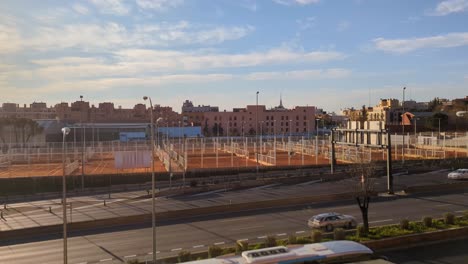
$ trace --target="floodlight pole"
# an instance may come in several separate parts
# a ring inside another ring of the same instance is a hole
[[[67,244],[67,223],[66,202],[66,163],[65,165],[66,160],[65,155],[66,151],[66,147],[65,140],[67,135],[69,134],[70,130],[67,126],[66,127],[62,128],[63,139],[62,137],[62,167],[63,171],[62,176],[62,200],[63,222],[63,263],[66,264],[68,263]]]
[[[153,263],[156,263],[156,234],[155,221],[156,223],[155,214],[155,183],[154,162],[154,132],[153,111],[153,106],[152,101],[150,97],[144,96],[143,99],[145,100],[149,100],[150,104],[150,111],[151,109],[150,115],[151,123],[151,143],[152,171],[152,249]]]

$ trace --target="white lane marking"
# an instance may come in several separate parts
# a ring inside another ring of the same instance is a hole
[[[246,230],[251,229],[262,228],[265,226],[254,226],[250,227],[247,227],[235,229],[231,229],[235,231]]]
[[[206,192],[201,193],[197,194],[191,195],[193,197],[202,196],[206,195],[213,194],[226,191],[228,191],[231,189],[221,189],[219,190],[218,190]]]
[[[386,220],[382,220],[370,221],[369,224],[373,223],[377,223],[386,222],[393,221],[393,219],[384,219]]]
[[[236,240],[241,242],[245,241],[248,241],[249,239],[247,237],[246,239],[242,239]]]
[[[124,258],[133,258],[137,256],[135,255],[127,255],[129,256],[124,256]]]
[[[264,239],[268,236],[259,236],[261,237],[256,237],[259,239]]]
[[[443,204],[439,205],[435,205],[435,207],[441,207],[452,206],[452,204]]]
[[[171,249],[172,252],[176,251],[180,251],[183,249],[181,248],[177,248],[175,249]]]
[[[466,211],[464,210],[461,210],[457,211],[454,212],[458,213],[464,213]]]
[[[193,248],[200,248],[205,246],[203,245],[195,245],[197,246],[193,246]]]
[[[320,180],[316,180],[302,183],[298,184],[295,185],[297,186],[303,186],[310,185],[315,183],[322,182],[321,178]]]
[[[279,185],[281,185],[281,183],[274,183],[276,184],[272,184],[256,187],[245,190],[244,191],[260,190],[263,189],[273,187]]]
[[[277,234],[277,236],[286,236],[288,234],[284,233],[280,233],[282,234]]]
[[[299,231],[295,232],[297,234],[301,234],[306,232],[304,231]]]
[[[111,258],[107,258],[109,259],[101,259],[100,262],[105,262],[114,260]]]
[[[154,254],[152,253],[154,252],[150,252],[146,254],[151,255]],[[160,252],[161,251],[156,251],[156,254],[159,254]]]
[[[88,262],[82,262],[80,263],[76,263],[79,264],[88,264]]]
[[[218,222],[227,222],[240,221],[253,218],[254,217],[241,217],[243,218],[239,218],[224,220]]]
[[[214,243],[214,245],[222,245],[226,243],[224,242],[216,242],[218,243]]]

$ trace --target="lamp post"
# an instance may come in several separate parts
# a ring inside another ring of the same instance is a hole
[[[65,141],[66,137],[70,132],[70,128],[64,126],[61,130],[63,135],[62,144],[62,167],[63,171],[62,180],[62,199],[63,221],[63,263],[66,264],[68,263],[67,250],[67,224],[66,203],[66,169],[65,160],[66,146]]]
[[[402,149],[402,162],[404,165],[405,159],[405,138],[404,134],[405,134],[404,126],[404,122],[403,117],[405,114],[405,95],[406,87],[403,87],[403,98],[402,105],[403,113],[401,117],[402,117],[402,138],[403,142]]]
[[[84,190],[84,179],[85,161],[85,142],[86,138],[85,133],[85,128],[83,124],[84,120],[83,119],[83,97],[84,96],[80,95],[80,99],[81,105],[80,103],[80,108],[82,108],[80,111],[80,121],[82,128],[82,135],[81,139],[82,147],[82,156],[81,163],[82,167],[81,174],[81,188],[83,192]]]
[[[153,106],[151,98],[147,96],[143,96],[143,100],[149,100],[151,110],[150,115],[151,123],[150,121],[151,127],[151,150],[152,164],[151,162],[152,170],[151,168],[152,174],[152,235],[153,263],[156,263],[156,238],[155,217],[155,183],[154,162],[154,132],[153,111]]]
[[[257,91],[256,94],[256,142],[258,143],[258,111],[258,101],[259,91]],[[258,147],[260,146],[257,146],[256,155],[256,170],[258,174],[259,166],[259,151]]]

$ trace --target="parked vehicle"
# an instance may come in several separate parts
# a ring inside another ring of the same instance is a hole
[[[461,179],[468,179],[468,169],[459,169],[449,173],[448,175],[448,179],[452,179],[456,180]]]
[[[323,213],[325,214],[320,214],[314,216],[308,220],[308,226],[312,228],[317,228],[322,229],[322,228],[329,232],[338,227],[349,228],[349,229],[357,227],[357,221],[353,216],[336,213]]]

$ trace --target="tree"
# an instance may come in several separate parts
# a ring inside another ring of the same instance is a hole
[[[205,120],[205,124],[203,130],[204,137],[205,136],[210,136],[208,124],[208,120]]]
[[[13,129],[13,133],[15,137],[16,143],[20,142],[24,145],[34,136],[39,134],[43,132],[43,128],[39,126],[39,124],[31,119],[23,118],[0,118],[0,138],[4,144],[6,143],[5,134],[6,128],[10,128],[9,133],[12,133],[11,129]]]
[[[361,112],[361,116],[359,118],[360,124],[360,128],[363,129],[364,129],[364,125],[365,121],[369,120],[368,119],[367,114],[368,116],[368,112],[367,109],[365,105],[363,105],[362,108]]]
[[[374,194],[375,190],[375,179],[377,175],[376,170],[376,165],[372,162],[366,163],[363,156],[359,155],[357,158],[357,162],[351,169],[351,173],[353,177],[355,184],[354,189],[355,197],[356,201],[361,211],[364,229],[366,235],[369,231],[369,225],[368,214],[369,206],[371,198]]]
[[[435,98],[429,102],[428,106],[428,110],[432,112],[439,110],[441,105],[442,105],[442,103],[437,96],[436,98]]]
[[[439,112],[438,113],[434,113],[426,122],[426,126],[433,130],[438,130],[439,126],[439,121],[440,119],[440,124],[441,130],[445,130],[448,124],[448,117],[446,114]]]

